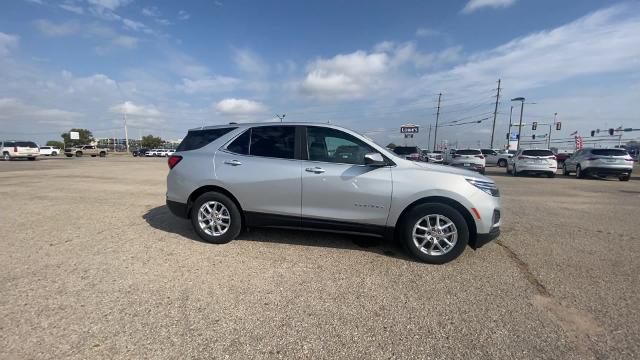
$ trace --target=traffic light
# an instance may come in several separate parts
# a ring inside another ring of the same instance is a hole
[[[556,130],[559,130],[557,131],[561,130],[561,122],[557,122],[556,125]]]
[[[534,139],[535,141],[536,136],[534,133],[532,136],[533,141]]]
[[[510,139],[510,135],[508,132],[506,135],[506,140],[509,140]]]
[[[532,126],[532,130],[536,130],[537,128],[538,123],[537,122],[533,122]]]
[[[614,129],[612,128],[611,127],[608,131],[610,136],[614,135]]]
[[[594,137],[595,135],[595,130],[592,130],[591,133],[591,137]]]

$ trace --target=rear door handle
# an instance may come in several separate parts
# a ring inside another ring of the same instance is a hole
[[[223,162],[225,163],[224,164],[235,166],[238,166],[243,164],[240,161],[236,160],[227,160]]]
[[[314,167],[312,168],[306,168],[305,171],[310,172],[316,173],[317,174],[324,173],[326,170],[319,167]]]

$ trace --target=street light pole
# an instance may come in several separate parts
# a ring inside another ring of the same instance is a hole
[[[548,144],[547,148],[550,148],[551,138],[552,131],[552,127],[555,126],[555,125],[557,121],[557,113],[558,112],[554,113],[554,119],[553,123],[549,125],[550,129],[549,128],[548,140]]]
[[[511,150],[510,147],[511,132],[512,124],[512,116],[513,106],[510,107],[509,125],[507,139],[507,150]]]
[[[521,134],[523,115],[523,111],[525,98],[523,97],[519,97],[511,99],[511,101],[520,101],[521,103],[521,107],[519,124],[518,135],[517,150],[521,149],[520,148],[521,140]]]

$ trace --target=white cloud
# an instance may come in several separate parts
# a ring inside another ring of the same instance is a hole
[[[71,3],[61,3],[63,4],[59,4],[59,7],[70,12],[72,12],[79,15],[84,14],[84,10],[81,6],[75,5]]]
[[[462,10],[462,13],[469,14],[479,9],[487,7],[496,8],[501,8],[499,7],[505,8],[510,6],[514,4],[516,0],[470,0],[465,6]]]
[[[239,84],[240,80],[232,77],[220,76],[214,75],[216,76],[209,76],[197,79],[182,78],[182,84],[177,86],[177,89],[189,94],[198,93],[203,93],[222,92],[231,90]]]
[[[242,116],[253,115],[262,113],[266,112],[267,109],[264,104],[256,101],[245,99],[228,98],[219,102],[215,105],[215,109],[219,112],[225,115],[238,116]]]
[[[161,14],[159,10],[156,6],[152,6],[148,7],[144,7],[141,12],[144,16],[153,17],[157,17],[161,16]]]
[[[259,76],[264,76],[268,71],[268,66],[258,55],[247,49],[234,49],[234,55],[233,60],[238,69],[246,73]]]
[[[0,121],[14,121],[21,118],[28,118],[37,123],[64,126],[71,125],[81,114],[75,112],[63,110],[55,108],[42,108],[26,104],[19,99],[11,98],[0,98]]]
[[[78,23],[72,21],[59,23],[54,23],[48,20],[44,19],[40,19],[33,22],[40,32],[46,36],[53,37],[59,37],[66,36],[74,34],[78,32],[80,28]]]
[[[16,48],[19,42],[19,37],[16,35],[7,34],[2,32],[0,32],[0,56],[5,56],[9,54],[11,48]]]
[[[153,118],[162,116],[162,114],[155,106],[151,105],[137,105],[129,101],[125,101],[124,103],[118,104],[110,107],[109,111],[113,113],[122,113],[126,110],[127,116],[134,116],[149,117]]]
[[[136,48],[138,43],[139,39],[131,36],[121,35],[116,37],[111,41],[115,44],[115,45],[129,49],[131,49]]]
[[[143,23],[129,19],[125,18],[123,20],[122,18],[123,25],[127,28],[131,30],[138,31],[142,31],[146,29],[147,27]]]
[[[117,9],[117,8],[125,6],[129,4],[132,0],[88,0],[88,3],[97,7],[108,9],[112,11]]]
[[[191,16],[188,12],[184,10],[180,10],[178,13],[178,19],[181,20],[188,20]]]

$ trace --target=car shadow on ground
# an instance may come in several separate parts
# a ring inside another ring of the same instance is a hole
[[[290,229],[252,228],[248,230],[243,230],[236,241],[250,241],[265,242],[292,245],[312,246],[351,250],[366,251],[406,261],[415,261],[406,255],[400,244],[394,241],[381,238],[355,235],[347,235],[330,233]],[[179,218],[173,215],[165,205],[149,209],[142,217],[150,226],[156,229],[177,235],[190,240],[205,243],[194,231],[189,220]]]

